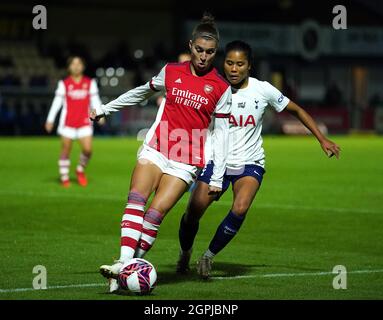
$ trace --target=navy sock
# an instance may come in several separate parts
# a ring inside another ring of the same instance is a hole
[[[235,235],[239,230],[244,220],[245,216],[241,216],[237,215],[231,211],[230,211],[218,227],[216,232],[211,242],[210,241],[209,249],[211,253],[216,254],[220,251],[232,240]]]
[[[199,224],[198,222],[195,224],[185,223],[185,214],[184,214],[181,219],[180,223],[179,234],[179,240],[181,248],[183,251],[187,251],[191,249],[193,245],[194,241],[195,238],[199,228]]]

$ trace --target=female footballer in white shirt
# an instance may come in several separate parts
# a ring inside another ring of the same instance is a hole
[[[227,45],[224,63],[224,72],[233,89],[229,134],[229,149],[225,174],[221,194],[226,191],[231,182],[233,188],[233,204],[227,216],[223,219],[210,243],[209,247],[199,260],[197,266],[197,271],[203,279],[209,279],[213,257],[225,247],[239,230],[261,184],[264,171],[265,157],[262,145],[263,141],[261,136],[262,126],[262,118],[266,107],[270,105],[278,112],[286,110],[299,119],[315,136],[324,152],[329,156],[335,155],[338,159],[340,150],[339,146],[329,140],[321,133],[312,117],[304,110],[286,97],[277,89],[267,82],[258,80],[249,76],[252,52],[251,48],[247,43],[240,41],[233,41]],[[181,249],[179,260],[177,264],[177,272],[184,273],[189,270],[189,265],[194,239],[197,233],[200,219],[206,210],[214,200],[218,200],[216,195],[209,195],[207,190],[214,165],[211,161],[205,167],[198,177],[196,187],[191,196],[186,211],[181,220],[179,234]]]

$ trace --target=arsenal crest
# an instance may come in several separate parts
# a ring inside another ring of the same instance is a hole
[[[213,90],[213,86],[212,86],[208,84],[207,83],[204,87],[204,92],[207,94],[211,93]]]

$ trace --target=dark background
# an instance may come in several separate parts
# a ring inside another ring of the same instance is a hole
[[[192,28],[206,10],[215,15],[221,38],[220,51],[215,63],[217,68],[221,69],[224,44],[231,40],[240,39],[250,42],[254,50],[254,65],[252,76],[271,82],[289,97],[304,107],[331,133],[348,133],[354,131],[383,132],[383,95],[381,91],[383,84],[383,6],[380,1],[342,1],[262,0],[222,1],[218,3],[175,1],[170,0],[154,1],[89,0],[85,1],[59,1],[34,3],[30,1],[3,1],[0,5],[0,135],[44,135],[43,127],[54,93],[57,81],[66,76],[66,59],[73,54],[82,55],[87,63],[86,74],[97,79],[102,99],[105,103],[128,90],[147,81],[167,62],[176,61],[179,53],[187,50],[187,44]],[[140,129],[149,127],[156,114],[156,96],[140,106],[129,108],[113,116],[103,128],[96,127],[96,133],[107,135],[136,134]],[[264,116],[264,133],[301,133],[300,129],[294,127],[288,132],[284,129],[285,117],[270,112]],[[32,26],[32,7],[39,4],[47,8],[47,30],[35,30]],[[332,10],[339,3],[347,8],[347,30],[336,30],[332,28],[333,15]]]

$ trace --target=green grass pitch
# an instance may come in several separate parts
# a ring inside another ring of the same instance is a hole
[[[383,299],[383,138],[368,136],[332,137],[343,149],[340,160],[326,157],[313,137],[279,137],[267,136],[264,143],[267,158],[266,173],[263,184],[241,230],[231,243],[215,258],[213,279],[208,282],[199,281],[195,271],[195,262],[206,248],[218,224],[230,208],[231,196],[230,190],[211,207],[202,220],[194,248],[192,273],[186,277],[174,273],[178,252],[178,225],[189,194],[185,195],[163,222],[157,241],[146,257],[157,267],[158,286],[149,297],[107,295],[104,279],[98,274],[98,267],[119,257],[120,223],[139,142],[132,138],[96,138],[94,142],[94,156],[88,168],[89,186],[83,189],[74,183],[66,191],[59,186],[57,176],[58,138],[0,138],[0,300],[5,299]],[[43,265],[47,268],[48,290],[32,290],[33,270],[34,265]],[[331,271],[335,265],[344,265],[347,270],[347,289],[335,290],[332,285],[334,276]],[[76,144],[72,156],[72,175],[79,153],[79,148]]]

